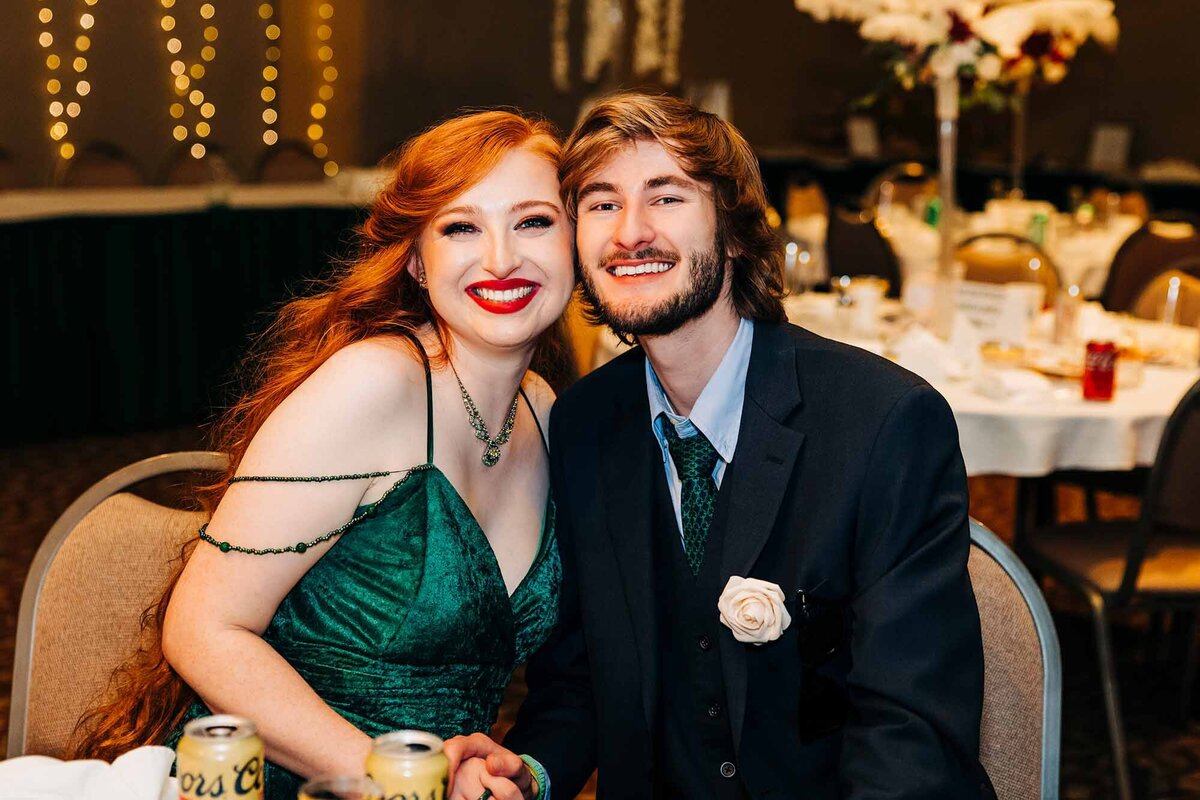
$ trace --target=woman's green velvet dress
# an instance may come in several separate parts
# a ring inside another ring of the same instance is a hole
[[[547,499],[538,551],[529,572],[510,597],[496,558],[482,529],[448,478],[432,462],[432,394],[429,390],[428,462],[407,471],[378,501],[359,508],[344,533],[283,599],[263,636],[334,710],[371,737],[399,729],[420,729],[446,738],[491,729],[512,671],[546,640],[555,622],[561,566],[554,538],[554,505]],[[268,760],[265,771],[267,800],[294,800],[303,780]],[[189,709],[184,722],[211,713],[199,701]],[[174,747],[182,731],[182,724],[165,743]],[[266,558],[292,557],[287,552]]]

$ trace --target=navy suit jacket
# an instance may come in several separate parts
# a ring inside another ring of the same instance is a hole
[[[967,571],[969,543],[967,483],[955,423],[947,402],[921,379],[874,355],[827,340],[792,325],[756,324],[737,449],[722,493],[729,491],[721,585],[732,574],[776,582],[791,600],[801,588],[841,608],[846,621],[839,653],[817,671],[843,688],[849,713],[843,727],[813,741],[804,738],[803,673],[795,625],[764,647],[739,643],[723,625],[718,643],[739,775],[752,797],[954,800],[993,796],[978,757],[983,671],[980,623]],[[650,429],[643,352],[636,348],[585,377],[558,400],[551,417],[551,474],[563,571],[559,625],[527,667],[529,694],[504,744],[538,759],[549,772],[554,796],[572,798],[598,766],[600,798],[654,797],[655,726],[661,676],[652,558],[655,482],[665,481],[660,454]]]

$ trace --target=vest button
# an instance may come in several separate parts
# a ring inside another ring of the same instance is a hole
[[[733,778],[736,774],[736,766],[731,762],[725,761],[720,766],[720,774],[726,778]]]
[[[711,639],[706,635],[701,635],[698,639],[698,643],[700,650],[707,651],[711,649],[712,645]]]
[[[708,716],[713,719],[721,717],[722,709],[719,703],[714,702],[707,709]]]

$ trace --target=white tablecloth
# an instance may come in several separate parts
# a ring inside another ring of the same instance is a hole
[[[198,186],[160,186],[81,189],[43,189],[0,192],[0,223],[69,216],[139,215],[196,212],[215,206],[235,208],[352,207],[369,205],[389,176],[388,170],[347,168],[334,178],[316,182],[261,184],[214,184]]]
[[[1132,388],[1117,388],[1113,402],[1084,401],[1079,384],[1065,383],[1056,388],[1052,402],[1035,406],[992,400],[977,393],[969,383],[948,383],[937,387],[948,400],[958,424],[962,451],[969,475],[999,474],[1023,477],[1041,476],[1060,469],[1125,470],[1153,464],[1167,418],[1191,385],[1200,379],[1199,370],[1146,366],[1142,384]]]
[[[1119,215],[1106,224],[1082,229],[1071,224],[1069,215],[1057,214],[1052,222],[1044,247],[1055,264],[1064,285],[1078,285],[1084,297],[1097,297],[1102,293],[1113,258],[1121,245],[1142,224],[1137,216]],[[895,207],[880,220],[880,227],[895,251],[903,277],[936,270],[940,246],[937,231],[924,223],[905,207]],[[788,220],[787,230],[790,236],[803,241],[818,254],[823,254],[826,228],[824,215]],[[996,214],[975,213],[966,215],[964,237],[981,233],[1006,231],[1011,228],[1008,220],[997,218]],[[1015,231],[1025,235],[1027,230]]]
[[[1200,378],[1200,369],[1147,365],[1140,386],[1117,388],[1113,402],[1083,401],[1080,380],[1056,381],[1050,398],[1031,406],[1018,400],[996,401],[979,393],[971,380],[935,382],[935,387],[947,398],[956,419],[968,475],[999,474],[1022,477],[1043,476],[1060,469],[1125,470],[1153,463],[1166,421],[1189,387]],[[812,312],[834,301],[830,294],[788,298],[785,307],[795,323],[812,327],[821,320]],[[597,342],[594,363],[597,367],[626,348],[605,330]],[[849,339],[849,331],[836,332],[839,338],[878,353],[884,350],[882,341]],[[880,306],[881,315],[897,314],[899,303],[886,302]],[[1181,336],[1195,335],[1195,331],[1181,330]],[[818,331],[827,336],[832,332],[821,326]],[[1149,331],[1163,326],[1147,325]]]

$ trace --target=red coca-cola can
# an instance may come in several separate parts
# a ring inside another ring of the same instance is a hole
[[[1111,401],[1114,395],[1115,375],[1117,352],[1115,344],[1110,341],[1089,341],[1086,346],[1086,351],[1082,381],[1083,396],[1084,400]]]

